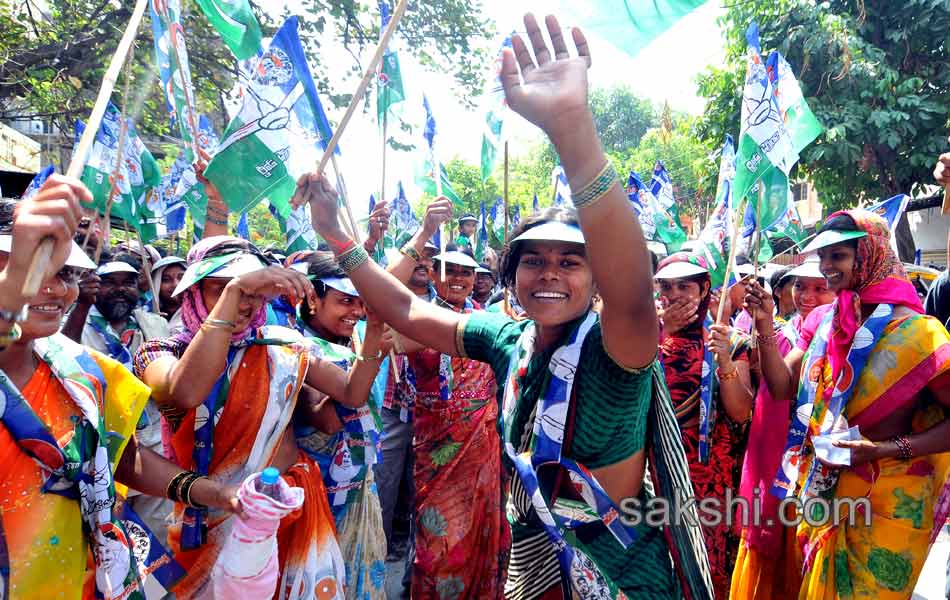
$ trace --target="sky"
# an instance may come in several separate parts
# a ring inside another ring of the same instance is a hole
[[[589,80],[592,87],[627,86],[637,95],[659,104],[667,101],[674,110],[697,114],[703,110],[702,100],[697,95],[696,76],[711,64],[720,64],[724,56],[724,43],[716,20],[724,11],[719,0],[711,0],[682,19],[633,58],[590,31],[586,33],[592,58]],[[407,99],[400,108],[402,119],[415,126],[417,151],[400,153],[389,148],[386,158],[386,199],[392,199],[396,193],[397,182],[401,180],[413,206],[420,192],[413,183],[416,166],[424,157],[422,90],[426,93],[437,123],[436,147],[439,159],[444,163],[456,156],[478,166],[484,122],[484,108],[468,110],[460,103],[450,75],[426,70],[416,63],[408,52],[400,48],[397,30],[396,41]],[[358,216],[365,215],[370,193],[379,198],[382,181],[382,145],[380,129],[376,122],[374,97],[369,111],[357,110],[341,138],[342,153],[340,163],[352,209]],[[499,48],[504,35],[513,30],[523,30],[522,18],[525,12],[533,12],[540,17],[551,10],[551,0],[482,0],[483,16],[494,21],[498,37],[490,42],[490,48]],[[540,131],[519,116],[509,112],[505,122],[505,131],[511,155],[515,156],[528,151],[543,139]],[[354,58],[341,48],[326,48],[327,56],[320,59],[351,65]],[[324,103],[331,121],[339,122],[346,108],[333,109]],[[356,86],[359,80],[352,77],[345,82],[335,82],[337,91]],[[570,14],[557,14],[563,27],[574,25]],[[364,65],[371,59],[374,48],[366,48],[360,58]],[[293,6],[301,0],[284,0],[285,5]],[[492,64],[486,64],[486,72],[491,70]]]

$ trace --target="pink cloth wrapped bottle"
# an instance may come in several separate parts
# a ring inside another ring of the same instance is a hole
[[[257,491],[255,485],[261,474],[250,475],[243,483],[237,494],[244,511],[243,516],[235,516],[233,525],[213,570],[214,596],[223,600],[272,598],[277,588],[279,574],[277,544],[277,531],[282,518],[303,505],[305,492],[300,487],[290,487],[281,477],[277,478],[275,498]]]

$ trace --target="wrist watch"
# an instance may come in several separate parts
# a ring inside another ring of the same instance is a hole
[[[16,323],[22,323],[28,319],[29,305],[25,303],[18,311],[11,311],[0,309],[0,321],[4,321]]]

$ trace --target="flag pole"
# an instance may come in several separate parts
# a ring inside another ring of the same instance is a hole
[[[442,197],[443,193],[441,177],[441,164],[439,160],[435,148],[434,143],[432,147],[433,172],[435,181],[436,193],[436,197]],[[439,224],[440,242],[440,254],[446,253],[446,232],[444,223]],[[443,281],[446,279],[446,268],[444,260],[440,260],[440,276]]]
[[[349,121],[360,104],[371,79],[375,76],[376,70],[395,30],[406,10],[408,0],[399,0],[391,19],[379,42],[374,55],[371,60],[366,66],[363,76],[356,90],[344,115],[327,145],[316,169],[317,173],[322,173],[333,156],[339,140]],[[352,214],[348,201],[344,200],[348,214]]]
[[[738,233],[739,219],[739,215],[744,215],[747,200],[743,199],[739,205],[737,213],[733,215],[732,224],[732,235],[730,239],[730,248],[723,285],[723,294],[727,289],[728,283],[733,270],[735,259],[736,251],[738,244],[736,238]],[[721,324],[723,321],[723,316],[725,304],[725,299],[721,295],[717,312],[716,322]]]
[[[81,177],[87,154],[94,140],[119,74],[134,39],[148,3],[148,0],[137,0],[130,19],[105,74],[86,128],[72,157],[66,175],[77,179]],[[28,273],[22,289],[23,294],[28,297],[34,297],[38,290],[49,269],[55,239],[46,236],[39,244],[33,255]],[[406,0],[402,0],[401,5],[404,5]]]
[[[383,113],[382,130],[382,150],[381,173],[380,203],[385,202],[386,163],[387,145],[387,135],[388,109]],[[384,251],[384,244],[382,237],[376,242],[381,255]],[[368,223],[369,230],[372,231],[372,224]]]
[[[149,258],[149,253],[145,246],[144,240],[139,229],[135,228],[138,240],[141,247],[143,256],[143,266],[147,275],[149,286],[152,296],[152,302],[153,312],[158,315],[160,315],[160,309],[158,293],[157,292],[154,281],[151,275],[151,266]]]
[[[348,200],[348,195],[342,175],[335,155],[331,155],[332,166],[335,174],[349,222],[343,221],[344,228],[350,229],[349,233],[358,245],[363,243],[360,233]]]
[[[946,215],[950,214],[950,186],[944,187],[944,193],[941,210],[941,215]]]
[[[757,279],[758,277],[759,257],[761,237],[761,229],[760,216],[765,193],[765,185],[761,179],[758,183],[758,194],[756,204],[756,212],[755,229],[753,239],[753,277]],[[755,333],[755,321],[757,309],[753,308],[750,315],[752,318],[752,325],[750,347],[754,350],[757,346]]]
[[[504,159],[503,182],[504,223],[504,246],[507,247],[509,239],[509,148],[507,139],[504,143]],[[505,286],[503,297],[504,302],[503,306],[505,315],[510,313],[509,289]]]

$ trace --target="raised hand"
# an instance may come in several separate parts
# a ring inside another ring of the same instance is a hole
[[[743,306],[749,313],[755,317],[755,322],[756,330],[761,334],[771,334],[773,326],[774,299],[759,283],[756,279],[751,279],[746,286],[746,293]]]
[[[374,243],[382,237],[388,228],[390,215],[389,205],[387,201],[382,201],[375,206],[368,218],[369,226],[369,240],[372,240]]]
[[[732,371],[733,363],[731,356],[731,326],[723,324],[713,324],[710,328],[707,344],[714,355],[720,369],[726,372]]]
[[[281,295],[289,295],[294,302],[305,298],[312,304],[316,304],[317,300],[315,291],[312,285],[305,275],[295,270],[278,266],[273,266],[242,275],[231,280],[228,284],[229,288],[237,288],[243,295],[263,298],[264,301],[269,301]]]
[[[533,58],[524,40],[518,35],[512,37],[512,49],[504,51],[501,78],[508,105],[516,112],[540,128],[552,138],[557,138],[559,133],[569,131],[571,127],[572,115],[589,113],[587,71],[591,63],[588,45],[583,33],[577,28],[572,29],[572,39],[578,55],[573,58],[569,52],[556,17],[549,15],[544,19],[553,47],[553,56],[533,14],[529,13],[523,18],[534,53]]]
[[[101,282],[99,277],[95,271],[89,270],[82,274],[79,281],[79,294],[78,301],[80,304],[91,305],[95,304],[99,291]]]
[[[43,238],[50,237],[54,240],[53,252],[45,277],[51,277],[62,268],[72,249],[72,240],[82,215],[80,202],[90,203],[93,199],[88,189],[78,180],[57,174],[52,174],[32,199],[18,203],[15,209],[12,236],[12,246],[7,264],[0,273],[0,300],[6,309],[22,306],[28,298],[23,297],[21,290],[30,268],[34,252]]]
[[[335,188],[323,174],[317,173],[303,174],[298,180],[296,189],[290,203],[295,208],[306,204],[310,206],[312,225],[315,231],[323,237],[334,251],[338,251],[349,239],[340,229],[338,210],[338,195]]]
[[[430,237],[438,230],[440,225],[452,219],[453,215],[453,206],[451,200],[443,196],[433,201],[427,206],[422,228],[427,234],[426,239]]]

